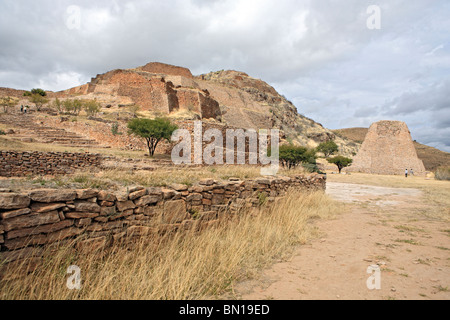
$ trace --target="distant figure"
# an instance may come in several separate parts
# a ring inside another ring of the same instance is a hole
[[[22,104],[20,110],[23,114],[24,108],[24,106]]]
[[[414,172],[412,168],[410,171],[411,176],[412,175],[414,175]]]
[[[28,111],[28,106],[25,106],[24,111],[24,113],[27,113]]]
[[[405,176],[407,179],[408,175],[408,169],[406,169],[405,172]]]

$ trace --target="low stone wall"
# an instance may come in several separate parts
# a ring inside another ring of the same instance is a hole
[[[43,175],[66,174],[73,173],[76,169],[101,166],[102,156],[98,154],[84,153],[68,153],[50,152],[46,153],[38,152],[26,152],[4,151],[0,151],[0,176],[5,177],[21,177],[29,175]]]
[[[77,248],[95,248],[112,245],[117,242],[132,240],[139,236],[160,236],[170,232],[179,232],[185,230],[193,230],[200,231],[214,224],[243,207],[256,208],[265,203],[269,203],[284,196],[290,188],[325,190],[326,179],[324,175],[313,174],[309,176],[279,177],[267,177],[241,181],[235,178],[225,182],[206,179],[190,187],[183,185],[173,185],[169,188],[159,188],[155,187],[145,188],[139,186],[117,191],[40,189],[19,193],[0,189],[0,262],[5,261],[10,262],[39,255],[46,245],[58,242],[75,239]]]

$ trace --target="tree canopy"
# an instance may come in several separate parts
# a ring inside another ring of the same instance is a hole
[[[296,167],[301,164],[309,170],[313,169],[316,165],[316,157],[315,150],[304,147],[291,145],[284,145],[279,147],[279,156],[280,162],[284,167],[288,169],[292,169]]]
[[[324,142],[318,145],[317,150],[318,152],[322,152],[325,156],[325,157],[329,157],[329,156],[334,154],[339,151],[338,145],[333,141],[332,140],[325,142]]]
[[[46,92],[45,91],[45,90],[39,88],[35,88],[30,91],[26,91],[24,94],[24,96],[26,96],[39,95],[43,97],[47,96]]]
[[[2,106],[5,113],[7,113],[9,108],[14,106],[17,104],[18,100],[17,98],[11,97],[7,96],[9,97],[1,97],[0,100],[0,106]]]
[[[178,127],[170,122],[170,120],[165,118],[157,118],[153,120],[151,119],[132,119],[128,124],[129,133],[145,139],[149,150],[149,155],[153,157],[157,146],[161,141],[165,140],[170,141],[172,135],[174,131],[178,129]]]
[[[341,156],[335,156],[337,157],[327,159],[327,160],[330,164],[334,164],[338,167],[339,171],[340,174],[342,170],[342,169],[351,165],[353,161],[352,159]]]

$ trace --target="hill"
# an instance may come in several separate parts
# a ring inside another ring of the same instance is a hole
[[[438,149],[414,141],[414,145],[418,156],[423,162],[426,170],[431,171],[435,171],[438,167],[443,166],[450,166],[450,153],[444,152]],[[334,130],[333,131],[336,135],[341,137],[346,138],[360,145],[364,140],[368,131],[368,128],[357,128],[348,128],[344,129]]]
[[[142,115],[150,117],[154,115],[165,115],[173,118],[182,117],[188,120],[201,119],[221,123],[237,128],[251,129],[255,130],[277,128],[281,130],[281,135],[284,140],[301,146],[315,147],[322,142],[333,140],[339,145],[342,154],[349,156],[355,154],[358,146],[353,141],[340,137],[313,120],[299,114],[295,106],[271,86],[262,80],[254,78],[243,72],[231,70],[214,72],[197,76],[193,76],[189,69],[156,62],[152,62],[142,66],[130,69],[117,69],[95,76],[89,83],[59,92],[47,92],[50,99],[95,99],[101,103],[103,116],[124,111],[126,107],[136,105]],[[6,89],[0,90],[0,95],[10,95],[21,96],[22,92]]]

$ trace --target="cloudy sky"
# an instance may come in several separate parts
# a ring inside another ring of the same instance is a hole
[[[188,67],[195,75],[225,69],[239,70],[266,81],[295,104],[299,112],[332,129],[360,126],[366,127],[378,120],[401,120],[407,123],[414,139],[450,153],[450,0],[177,0],[51,0],[0,0],[0,86],[21,89],[41,88],[56,91],[84,84],[97,74],[113,69],[137,67],[155,61]]]

